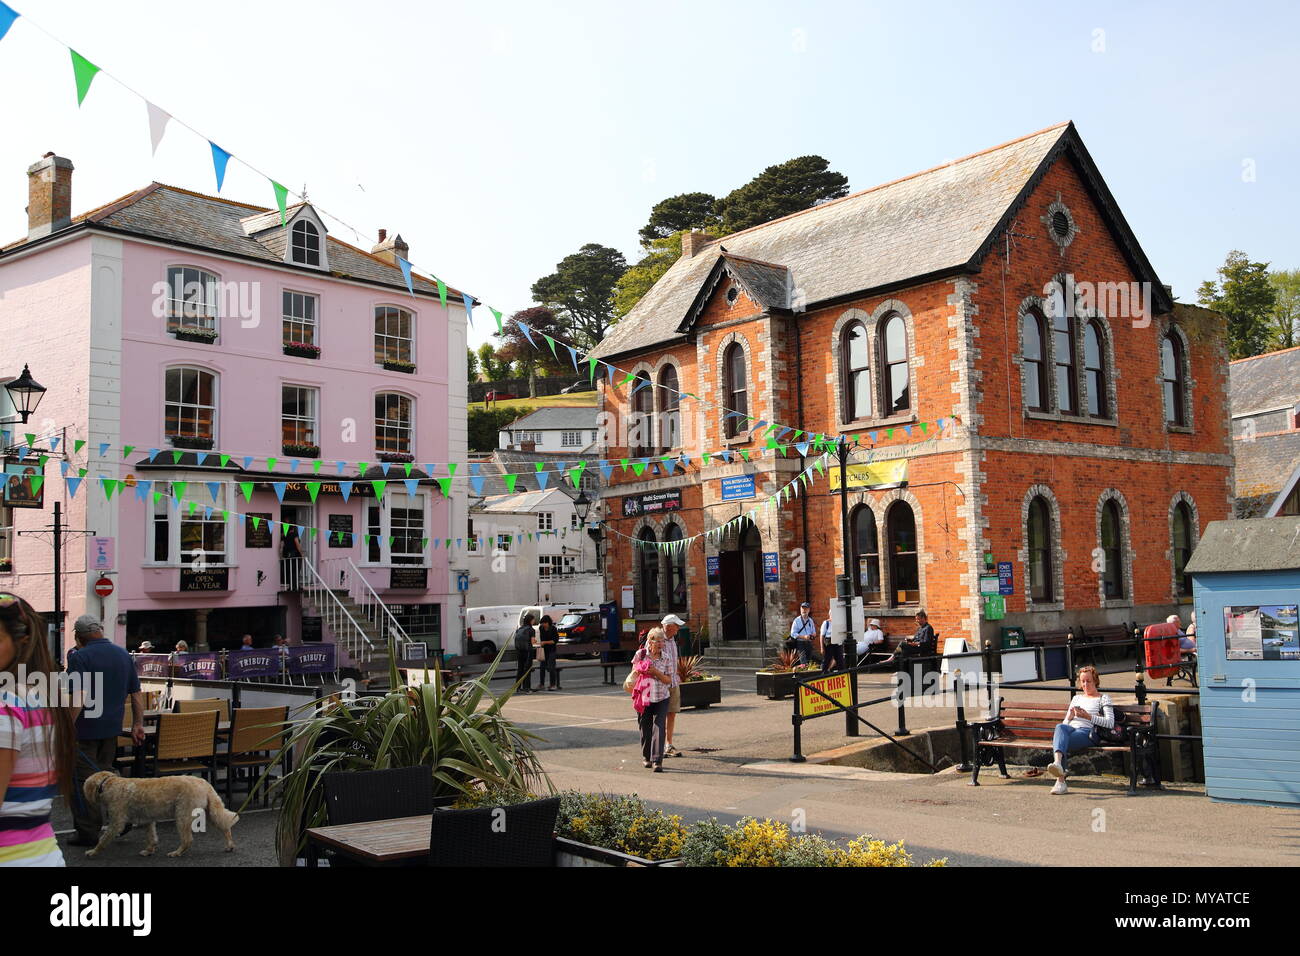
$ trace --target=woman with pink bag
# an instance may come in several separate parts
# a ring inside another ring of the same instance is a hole
[[[675,645],[667,641],[662,627],[654,627],[647,636],[646,642],[633,657],[632,672],[638,676],[633,691],[633,704],[638,714],[644,766],[662,772],[667,714],[672,687],[678,675]]]

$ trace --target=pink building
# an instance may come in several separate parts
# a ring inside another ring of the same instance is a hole
[[[461,626],[452,552],[433,546],[466,525],[463,492],[446,497],[428,472],[465,459],[465,308],[453,289],[442,307],[436,285],[415,275],[411,295],[397,261],[408,253],[400,236],[386,237],[369,253],[336,240],[309,204],[289,207],[284,225],[279,212],[155,183],[80,217],[71,216],[71,162],[51,154],[30,168],[29,236],[0,250],[0,374],[16,376],[26,362],[48,393],[27,426],[9,424],[7,467],[35,467],[46,454],[42,508],[24,507],[23,494],[0,512],[0,588],[14,590],[48,613],[54,606],[51,535],[29,534],[50,527],[54,501],[60,501],[65,525],[62,601],[66,623],[87,612],[101,617],[111,638],[132,648],[145,638],[166,650],[181,638],[193,649],[235,647],[245,633],[264,647],[279,633],[290,640],[334,640],[353,661],[380,656],[389,635],[455,646]],[[112,539],[111,569],[96,570],[91,536]],[[94,583],[104,575],[114,583],[110,597],[97,597]],[[284,565],[281,554],[300,551],[305,560]],[[108,497],[100,479],[124,482]],[[74,493],[65,480],[70,477],[86,476]],[[25,433],[38,436],[22,459]]]

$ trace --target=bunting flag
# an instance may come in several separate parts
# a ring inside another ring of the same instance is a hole
[[[566,348],[568,349],[575,372],[579,371],[578,364],[578,354],[577,349],[572,346],[566,344]]]
[[[532,348],[536,349],[537,347],[535,342],[532,337],[532,329],[526,324],[515,319],[515,324],[523,333]]]
[[[501,334],[503,330],[502,317],[502,312],[489,306],[489,310],[493,315],[497,328],[497,333]]]
[[[76,478],[66,478],[65,480],[66,486],[70,496],[74,498],[79,487],[83,480],[82,478],[78,477]]]
[[[306,483],[306,487],[308,491],[311,502],[314,504],[321,489],[322,483],[318,481],[311,481]]]
[[[345,503],[348,501],[354,483],[351,481],[341,481],[339,484],[341,494]]]
[[[413,296],[414,292],[412,277],[412,266],[409,261],[399,256],[397,259],[397,263],[401,272],[409,294]]]
[[[447,286],[442,280],[435,277],[439,297],[441,306],[446,310],[447,304]]]
[[[539,490],[544,490],[547,488],[550,476],[541,467],[538,467],[536,477]],[[538,465],[543,464],[539,462]]]
[[[251,498],[254,488],[254,482],[240,482],[239,485],[241,491],[244,495],[246,502],[251,502]]]
[[[172,117],[165,111],[147,100],[145,104],[147,109],[151,140],[152,154],[156,156],[157,150],[165,134],[167,126]]]
[[[300,463],[298,459],[291,459],[289,463],[291,473],[296,473]]]
[[[285,226],[287,222],[287,204],[288,190],[285,186],[273,180],[271,182],[275,196],[277,205],[280,215],[281,227]]]
[[[542,333],[543,337],[547,343],[550,351],[554,359],[558,361],[558,357],[555,346],[555,339],[548,334]]]
[[[287,483],[282,481],[272,483],[273,488],[278,500],[283,503],[285,492],[287,488]]]
[[[77,91],[77,101],[80,108],[89,90],[94,78],[100,72],[100,68],[87,60],[74,50],[69,49],[71,56]]]
[[[413,497],[417,494],[418,488],[418,479],[410,479],[408,478],[403,481],[409,496]],[[444,491],[444,495],[448,492]]]
[[[231,157],[231,154],[209,140],[213,162],[217,185],[217,192],[220,193],[223,185],[228,162]]]
[[[2,40],[12,25],[20,15],[4,3],[0,1],[0,40]]]
[[[589,370],[589,382],[594,382],[594,375],[596,366],[598,363],[597,359],[590,357],[588,358]]]
[[[214,481],[206,483],[206,487],[208,488],[212,501],[217,502],[219,498],[220,491],[222,486],[221,482]]]
[[[465,293],[460,293],[465,306],[467,321],[471,328],[473,327],[472,311],[473,303],[472,297]]]
[[[485,478],[481,476],[469,478],[469,482],[476,496],[482,496]]]
[[[511,474],[506,474],[502,476],[508,493],[514,494],[517,475]]]

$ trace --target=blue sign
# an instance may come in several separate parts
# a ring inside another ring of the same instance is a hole
[[[763,552],[763,571],[764,581],[770,583],[779,581],[779,553],[773,552]]]
[[[720,584],[720,556],[715,554],[706,556],[707,585],[714,586]]]
[[[457,579],[457,590],[460,592],[466,592],[469,590],[470,578],[469,574],[466,572],[459,572]]]
[[[753,498],[756,492],[755,483],[755,476],[751,474],[744,474],[720,478],[722,500],[734,500]]]
[[[998,562],[997,566],[999,582],[999,595],[1011,595],[1015,593],[1013,575],[1013,566],[1012,562]]]

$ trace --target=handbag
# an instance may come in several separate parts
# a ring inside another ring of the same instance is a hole
[[[624,690],[627,694],[633,694],[635,690],[637,682],[640,676],[635,670],[631,670],[622,685]]]

